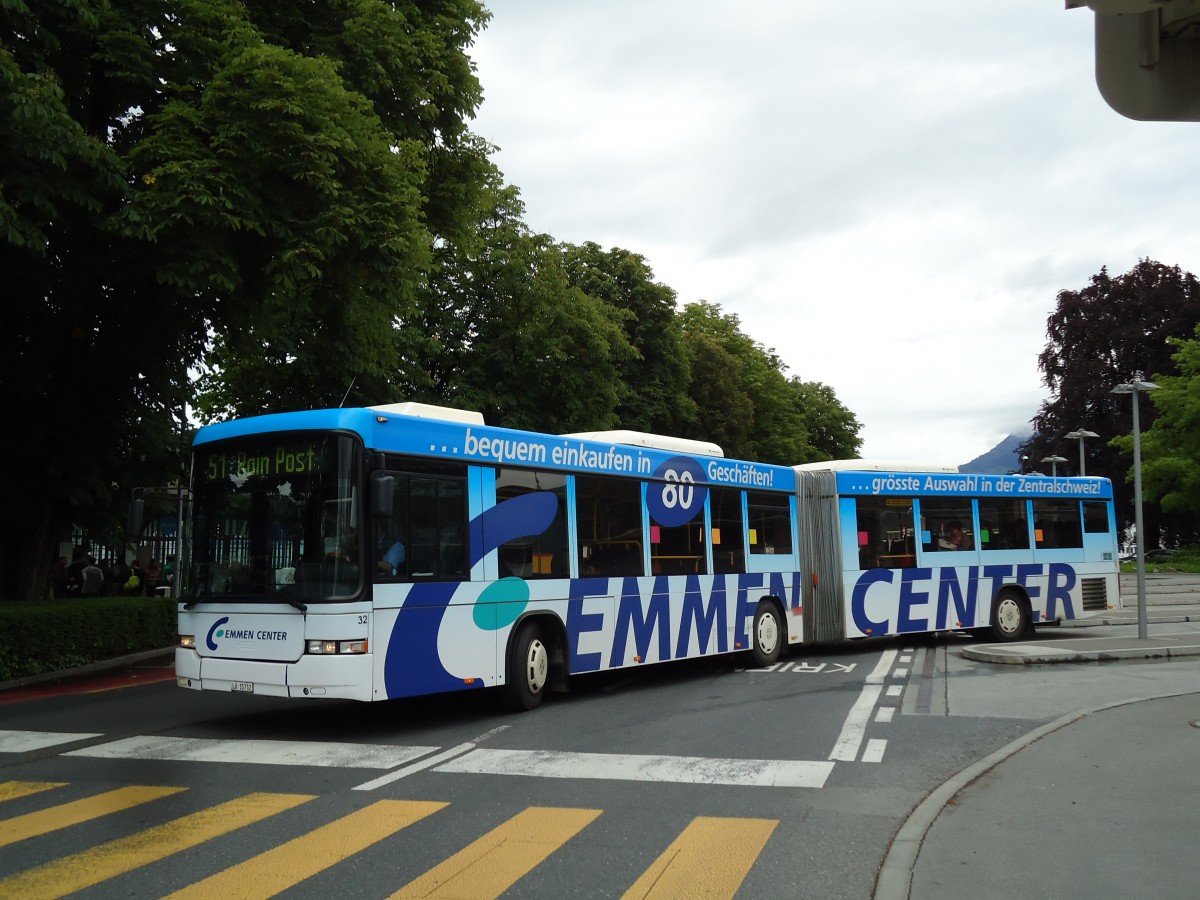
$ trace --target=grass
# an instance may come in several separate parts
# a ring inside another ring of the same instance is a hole
[[[1146,562],[1146,572],[1169,572],[1200,573],[1200,547],[1192,546],[1190,547],[1182,548],[1167,562],[1156,563]],[[1130,573],[1136,572],[1136,563],[1133,559],[1122,563],[1119,570]]]

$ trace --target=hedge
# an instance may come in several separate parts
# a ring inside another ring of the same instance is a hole
[[[177,600],[169,597],[105,597],[101,598],[76,598],[48,601],[0,601],[0,682],[68,669],[129,654],[171,647],[177,643]]]

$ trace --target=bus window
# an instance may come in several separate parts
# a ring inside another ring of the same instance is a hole
[[[1025,500],[1009,498],[991,498],[979,500],[980,535],[979,548],[986,551],[995,550],[1029,549],[1029,541],[1027,505]]]
[[[742,494],[740,490],[725,488],[711,488],[710,493],[710,508],[714,572],[718,574],[745,572]]]
[[[1033,500],[1033,508],[1036,549],[1065,549],[1082,547],[1082,539],[1079,500]]]
[[[789,498],[785,495],[751,491],[747,495],[747,512],[750,540],[750,553],[755,554],[777,554],[788,555],[793,552],[790,507]]]
[[[906,568],[916,566],[913,519],[913,503],[911,498],[887,497],[861,497],[856,499],[857,517],[857,528],[860,568]]]
[[[1089,534],[1108,533],[1110,530],[1108,512],[1109,503],[1102,501],[1082,501],[1084,531]]]
[[[972,514],[972,503],[970,499],[954,497],[942,498],[921,498],[920,507],[922,522],[922,549],[926,552],[972,550],[976,548]]]
[[[703,518],[699,516],[690,522],[675,527],[652,523],[650,527],[650,537],[652,574],[676,575],[693,574],[707,574],[708,567],[704,536]]]
[[[416,472],[387,471],[393,482],[392,516],[387,519],[372,521],[374,533],[370,548],[375,580],[408,579],[462,579],[467,576],[468,564],[465,539],[467,514],[464,468],[415,464],[412,468],[422,470],[421,475]]]
[[[566,476],[559,473],[508,468],[498,470],[496,477],[496,502],[498,506],[508,500],[534,492],[551,494],[556,498],[557,512],[549,526],[539,534],[522,535],[499,546],[500,577],[514,576],[529,579],[569,577],[566,508]]]
[[[580,475],[575,477],[576,516],[580,575],[584,577],[639,576],[644,574],[641,490],[638,480]]]

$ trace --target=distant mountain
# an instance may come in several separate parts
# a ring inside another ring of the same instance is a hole
[[[1019,444],[1028,439],[1029,435],[1009,435],[992,449],[968,463],[960,465],[959,470],[964,473],[1002,475],[1020,470],[1020,462],[1017,455]]]

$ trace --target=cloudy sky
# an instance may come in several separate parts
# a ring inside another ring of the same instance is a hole
[[[1200,124],[1134,123],[1109,110],[1094,86],[1091,11],[1065,10],[1063,0],[805,0],[796,3],[762,0],[489,0],[492,20],[472,51],[486,96],[474,130],[500,148],[493,159],[524,198],[528,227],[567,242],[591,241],[640,253],[682,304],[704,299],[739,317],[746,334],[778,352],[794,376],[827,384],[863,424],[863,457],[962,464],[991,448],[1008,433],[1024,431],[1046,393],[1036,364],[1058,291],[1082,288],[1102,266],[1121,274],[1144,256],[1200,274],[1200,249],[1194,231],[1200,196]]]

